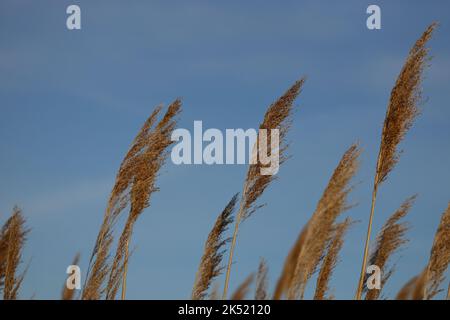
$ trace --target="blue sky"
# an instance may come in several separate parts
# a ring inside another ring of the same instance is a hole
[[[356,188],[351,200],[360,204],[347,214],[361,222],[350,230],[331,284],[337,298],[352,298],[358,278],[381,128],[390,91],[410,47],[433,20],[441,24],[430,44],[434,58],[424,80],[424,94],[427,99],[422,114],[401,146],[405,151],[398,166],[380,190],[374,225],[376,232],[391,213],[410,195],[418,193],[419,197],[408,217],[411,227],[408,246],[393,258],[398,268],[383,292],[389,297],[425,265],[440,216],[449,201],[450,161],[450,87],[449,3],[444,1],[226,1],[55,1],[2,0],[0,4],[0,222],[5,221],[15,203],[22,208],[32,229],[24,255],[24,262],[32,261],[20,296],[58,299],[65,277],[65,269],[77,251],[82,253],[82,270],[86,267],[118,166],[135,134],[156,105],[182,98],[184,105],[179,127],[192,129],[194,120],[202,120],[205,128],[255,128],[261,120],[267,107],[303,74],[309,78],[297,102],[298,108],[290,134],[292,158],[280,169],[279,178],[260,199],[268,205],[241,226],[232,277],[231,291],[256,267],[261,256],[268,260],[271,284],[275,283],[287,253],[302,227],[310,216],[333,170],[346,148],[359,140],[364,151]],[[161,191],[152,196],[151,205],[143,214],[136,226],[132,245],[136,247],[129,269],[128,297],[137,299],[188,298],[206,237],[216,217],[234,193],[240,191],[247,168],[243,166],[175,166],[169,162],[163,169],[158,181]],[[82,31],[66,30],[66,6],[79,4],[82,12]],[[368,4],[378,4],[382,10],[382,30],[369,31],[365,25]]]

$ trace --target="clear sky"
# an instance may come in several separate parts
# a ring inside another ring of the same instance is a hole
[[[359,141],[364,150],[356,188],[350,199],[360,204],[346,214],[361,222],[350,230],[331,284],[337,298],[352,298],[357,284],[369,211],[372,183],[381,130],[389,94],[410,47],[433,20],[441,24],[430,44],[434,58],[424,80],[424,94],[427,99],[421,115],[402,145],[404,152],[400,162],[380,191],[374,224],[376,232],[387,218],[410,195],[418,193],[419,197],[407,219],[411,225],[408,245],[392,259],[398,265],[383,294],[393,298],[399,287],[424,268],[441,214],[449,202],[450,162],[450,3],[446,1],[83,1],[39,1],[1,0],[0,5],[0,223],[4,222],[15,203],[22,208],[31,228],[24,255],[24,263],[32,261],[21,292],[21,298],[59,298],[66,274],[65,269],[77,251],[82,255],[81,268],[85,269],[102,219],[107,199],[120,163],[135,134],[156,105],[181,97],[184,105],[179,127],[192,129],[194,120],[201,120],[206,128],[253,128],[258,126],[267,107],[303,74],[309,78],[297,103],[298,108],[290,134],[292,158],[280,169],[279,178],[260,199],[268,204],[241,226],[231,281],[231,291],[251,272],[256,270],[260,256],[268,260],[271,285],[275,283],[286,255],[302,227],[312,213],[333,170],[345,150],[355,141]],[[175,166],[169,162],[162,171],[157,183],[162,190],[152,196],[150,207],[143,213],[136,226],[131,245],[136,248],[129,267],[128,297],[138,299],[189,298],[205,239],[216,217],[234,193],[240,191],[247,168],[242,165],[216,166]],[[366,28],[366,9],[369,4],[379,4],[382,11],[382,30],[371,31]],[[66,6],[77,3],[81,7],[82,30],[70,31],[66,28]]]

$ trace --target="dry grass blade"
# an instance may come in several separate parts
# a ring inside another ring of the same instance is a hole
[[[329,286],[328,285],[339,258],[339,253],[343,245],[344,241],[344,236],[352,222],[350,218],[346,218],[343,222],[337,224],[334,229],[334,234],[332,239],[328,247],[327,253],[323,260],[322,264],[317,280],[315,293],[314,300],[322,300],[327,299],[326,296],[329,290]]]
[[[377,237],[375,249],[371,255],[369,261],[370,265],[377,265],[382,271],[383,276],[381,282],[381,286],[379,290],[377,289],[368,290],[365,297],[366,300],[377,300],[385,284],[394,271],[393,267],[387,271],[387,263],[390,257],[404,244],[409,241],[403,237],[408,229],[407,225],[404,223],[399,223],[399,220],[405,217],[410,210],[417,196],[416,195],[407,199],[395,213],[388,219]]]
[[[171,139],[171,134],[176,125],[176,117],[181,110],[181,102],[177,100],[168,107],[164,116],[151,132],[150,130],[148,134],[145,147],[140,153],[136,155],[133,161],[132,170],[133,174],[130,189],[130,209],[128,217],[121,235],[119,239],[106,290],[106,295],[107,299],[115,299],[119,285],[122,281],[122,299],[125,299],[126,285],[126,277],[127,273],[129,244],[131,237],[134,225],[138,218],[145,208],[149,206],[150,197],[152,193],[159,190],[155,185],[159,170],[164,163],[168,155],[168,148],[173,142]]]
[[[229,284],[231,268],[233,261],[233,257],[239,226],[242,221],[250,217],[260,206],[256,204],[257,199],[261,196],[270,183],[275,179],[275,175],[262,175],[261,172],[262,165],[259,163],[249,165],[249,167],[243,189],[240,205],[235,224],[228,262],[224,287],[223,299],[226,299]],[[286,160],[286,149],[287,151],[286,135],[290,127],[292,120],[293,103],[299,94],[305,81],[304,78],[297,81],[288,91],[269,107],[265,114],[264,119],[259,128],[268,130],[275,129],[279,129],[279,139],[280,143],[279,150],[279,165]],[[268,139],[267,144],[270,145],[270,139]]]
[[[318,204],[314,213],[308,223],[306,239],[302,249],[297,257],[295,271],[289,286],[288,293],[288,299],[302,299],[307,282],[312,275],[316,270],[325,252],[327,244],[331,238],[334,224],[339,215],[351,207],[347,204],[347,198],[352,188],[349,184],[358,169],[359,163],[358,159],[360,154],[360,150],[357,144],[353,144],[344,154],[334,172]]]
[[[256,283],[255,300],[266,300],[268,297],[267,287],[268,285],[268,269],[266,261],[263,259],[261,259],[258,269],[258,272],[256,278]]]
[[[290,283],[291,283],[297,263],[297,259],[304,245],[308,231],[308,224],[302,230],[299,235],[294,245],[291,249],[285,261],[282,272],[277,283],[274,293],[273,298],[274,300],[278,300],[282,298],[284,294],[286,294]]]
[[[403,139],[418,114],[418,105],[421,101],[421,85],[424,68],[429,59],[426,44],[431,37],[436,24],[432,23],[417,41],[411,50],[392,90],[384,122],[381,138],[381,142],[376,166],[376,170],[372,195],[372,201],[367,234],[363,257],[361,272],[356,294],[356,299],[361,299],[362,292],[368,256],[371,231],[378,187],[381,183],[385,181],[390,171],[392,171],[399,159],[400,152],[397,149],[399,144]]]
[[[61,296],[62,301],[63,300],[73,300],[75,292],[75,290],[73,289],[69,289],[67,286],[67,281],[65,281],[64,284]],[[77,253],[74,258],[71,265],[78,265],[80,258],[80,253]]]
[[[435,235],[434,241],[426,273],[427,283],[425,297],[427,299],[431,299],[441,291],[439,288],[445,277],[445,273],[450,263],[450,201],[448,207],[442,215],[438,229]]]
[[[232,215],[235,208],[238,197],[238,194],[235,194],[217,219],[207,239],[205,246],[204,251],[196,277],[191,297],[194,300],[201,300],[205,298],[208,290],[213,280],[222,272],[223,268],[221,265],[224,252],[222,249],[230,239],[223,239],[223,236],[228,227],[233,221],[233,217]]]
[[[26,270],[21,274],[17,274],[19,266],[21,262],[22,252],[26,240],[26,236],[29,231],[25,226],[25,220],[20,209],[15,207],[12,215],[3,226],[1,238],[2,238],[1,245],[3,248],[0,262],[2,275],[1,276],[3,284],[3,296],[4,300],[13,300],[17,299],[19,289],[24,278]]]
[[[250,289],[250,287],[254,279],[254,274],[250,274],[236,290],[231,297],[231,300],[242,300],[246,299],[246,297]]]

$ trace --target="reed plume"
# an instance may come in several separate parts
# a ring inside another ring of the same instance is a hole
[[[429,60],[428,55],[428,49],[426,45],[436,27],[436,23],[432,23],[417,41],[411,50],[392,90],[385,118],[381,136],[381,142],[377,161],[373,187],[371,208],[361,270],[360,277],[355,298],[360,301],[361,298],[366,269],[373,218],[378,188],[387,178],[388,174],[392,171],[399,160],[400,153],[397,149],[399,144],[404,138],[407,132],[410,128],[419,112],[418,105],[421,101],[421,85],[424,68]]]
[[[256,164],[250,164],[248,170],[241,197],[239,210],[237,214],[231,245],[229,252],[229,256],[224,286],[223,299],[226,299],[230,278],[231,269],[233,261],[233,256],[236,244],[238,231],[241,222],[250,217],[261,205],[256,204],[257,199],[261,196],[271,182],[275,179],[275,175],[261,175],[262,165],[258,160]],[[286,142],[286,136],[292,122],[292,117],[293,103],[301,91],[305,78],[299,80],[274,103],[270,105],[259,128],[268,130],[275,129],[279,129],[279,164],[281,165],[286,159],[286,152],[288,145]],[[253,151],[256,148],[258,141],[253,148]],[[270,138],[267,144],[270,145]]]
[[[350,218],[346,218],[343,222],[339,223],[334,227],[333,236],[328,246],[327,253],[324,258],[322,264],[317,280],[316,284],[316,288],[314,298],[316,300],[323,300],[328,298],[326,296],[329,290],[329,286],[328,285],[331,278],[333,272],[338,262],[339,257],[339,253],[343,245],[344,241],[344,236],[352,222]]]
[[[416,281],[417,283],[418,276],[415,276],[409,280],[399,291],[397,294],[395,299],[398,300],[406,300],[410,299],[414,290],[416,286]]]
[[[294,273],[288,289],[288,299],[302,299],[307,282],[315,271],[323,256],[328,242],[331,238],[334,224],[336,220],[342,213],[350,208],[347,202],[347,198],[352,188],[349,184],[358,169],[360,150],[357,144],[353,144],[344,154],[334,172],[313,214],[308,223],[306,238],[304,243],[297,257]]]
[[[287,292],[290,283],[291,283],[297,263],[297,259],[304,245],[308,231],[308,224],[302,230],[299,235],[295,243],[291,249],[285,261],[282,272],[277,282],[273,297],[274,300],[278,300],[282,298]]]
[[[266,260],[261,258],[256,278],[256,283],[255,300],[266,300],[268,297],[267,287],[268,285],[268,269]]]
[[[440,286],[445,278],[445,273],[450,263],[450,201],[448,207],[442,215],[439,226],[435,235],[429,259],[427,265],[421,273],[413,278],[401,289],[397,295],[396,299],[411,299],[416,300],[431,299],[441,292]]]
[[[233,217],[232,215],[238,198],[238,194],[235,194],[222,212],[218,217],[211,231],[208,236],[205,246],[203,255],[200,262],[200,265],[197,272],[191,297],[192,300],[203,300],[206,296],[209,288],[213,280],[220,275],[223,269],[221,265],[223,256],[225,251],[222,249],[230,239],[228,238],[224,239],[223,236],[229,226],[233,221]]]
[[[426,269],[424,269],[419,275],[415,276],[408,281],[400,290],[396,296],[396,300],[424,300],[424,295],[426,283]]]
[[[26,237],[29,231],[25,226],[26,221],[22,214],[22,212],[18,207],[14,207],[12,215],[6,222],[2,228],[0,244],[0,278],[1,284],[0,289],[3,288],[3,300],[16,300],[18,295],[19,290],[25,276],[27,269],[20,274],[18,274],[18,269],[22,259],[22,252],[26,241]]]
[[[423,300],[425,297],[425,292],[427,284],[427,269],[425,269],[417,276],[414,289],[412,293],[412,299],[415,300]]]
[[[404,244],[408,242],[408,241],[404,236],[408,229],[408,226],[404,223],[400,223],[399,220],[405,217],[410,210],[417,196],[415,195],[406,200],[401,206],[385,223],[377,237],[376,242],[376,246],[369,259],[370,265],[377,265],[382,271],[382,276],[380,289],[362,290],[366,292],[365,300],[374,300],[378,299],[385,284],[394,271],[394,267],[387,269],[387,264],[390,257]]]
[[[250,287],[254,279],[254,274],[252,273],[242,282],[236,290],[231,297],[231,300],[242,300],[246,299],[246,297],[250,289]]]
[[[96,300],[100,298],[105,290],[103,286],[106,278],[110,270],[109,260],[110,250],[113,240],[113,226],[124,209],[129,205],[130,193],[130,187],[132,184],[135,173],[136,160],[146,147],[150,136],[150,132],[163,106],[157,106],[146,121],[135,138],[129,150],[123,160],[119,168],[113,188],[111,192],[101,227],[90,259],[87,273],[82,295],[82,299]]]
[[[116,253],[112,264],[109,278],[106,290],[106,299],[115,299],[120,283],[122,284],[122,299],[125,299],[127,270],[129,255],[129,245],[134,225],[143,210],[149,206],[150,197],[152,193],[159,190],[155,185],[159,170],[164,163],[168,155],[167,149],[173,142],[171,139],[171,134],[176,125],[176,117],[181,110],[181,101],[176,99],[168,108],[162,119],[148,135],[146,147],[138,155],[134,163],[132,184],[130,188],[130,208],[128,217],[118,242]]]
[[[67,286],[67,281],[65,281],[64,284],[61,296],[62,301],[63,300],[73,300],[74,298],[75,293],[75,289],[69,289]],[[80,255],[81,254],[77,253],[74,258],[71,265],[78,265],[80,259]]]
[[[124,261],[128,260],[128,249],[127,236],[131,235],[132,225],[139,214],[148,204],[151,192],[158,191],[154,184],[158,170],[166,156],[166,151],[164,147],[168,145],[167,138],[175,124],[174,118],[179,112],[181,108],[181,102],[177,100],[169,106],[162,120],[156,125],[158,116],[162,110],[162,106],[157,106],[144,124],[131,145],[119,168],[113,188],[111,192],[103,220],[90,260],[82,295],[82,299],[100,299],[105,292],[108,297],[112,296],[112,284],[110,280],[114,280],[115,289],[114,297],[117,291],[120,280],[126,268]],[[126,207],[130,207],[130,213],[125,225],[122,240],[119,244],[124,251],[123,254],[116,254],[114,264],[110,264],[110,251],[113,241],[113,228]],[[109,275],[108,285],[104,284]]]
[[[426,270],[426,281],[427,283],[424,295],[425,299],[431,299],[443,290],[438,289],[445,278],[445,273],[450,263],[450,201],[448,207],[442,215],[439,226],[435,235],[429,261]]]

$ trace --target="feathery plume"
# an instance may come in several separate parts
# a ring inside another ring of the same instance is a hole
[[[416,286],[416,281],[417,283],[418,276],[415,276],[409,280],[400,290],[397,294],[395,299],[398,300],[407,300],[411,298],[412,296],[412,294]]]
[[[376,170],[372,195],[372,201],[362,265],[359,281],[355,298],[359,301],[361,298],[369,249],[370,238],[376,200],[377,192],[379,185],[386,180],[388,175],[393,169],[399,160],[400,153],[397,149],[399,144],[404,138],[407,132],[410,128],[419,112],[418,105],[421,101],[421,85],[423,72],[429,59],[426,45],[436,27],[436,23],[432,23],[417,41],[411,50],[392,90],[391,93],[382,131],[380,147],[376,166]]]
[[[106,290],[106,295],[107,299],[115,299],[120,282],[122,282],[122,299],[125,299],[126,287],[126,281],[129,253],[129,243],[135,223],[143,210],[149,206],[150,197],[152,193],[159,190],[155,185],[159,170],[164,163],[168,155],[167,149],[173,142],[171,139],[171,134],[176,125],[176,117],[181,110],[181,101],[176,99],[168,108],[164,116],[156,126],[154,130],[149,132],[146,147],[136,157],[134,161],[132,183],[129,196],[130,206],[129,214],[123,230],[118,242],[116,253],[111,268],[109,279]]]
[[[86,282],[83,288],[82,299],[99,299],[107,290],[105,283],[107,277],[112,273],[113,266],[115,277],[125,270],[125,265],[119,266],[117,261],[115,265],[110,266],[110,251],[113,241],[113,228],[119,217],[126,207],[130,206],[130,214],[133,218],[128,218],[124,230],[131,230],[130,227],[136,217],[136,213],[148,204],[150,193],[157,190],[151,180],[156,178],[157,172],[145,172],[158,169],[166,155],[165,150],[160,149],[167,144],[167,137],[173,129],[175,121],[172,119],[181,111],[181,102],[177,100],[169,106],[162,120],[155,125],[163,106],[157,106],[144,124],[134,140],[119,168],[113,188],[111,192],[103,220],[90,260],[86,277]],[[128,246],[122,244],[124,250],[128,252]],[[129,259],[124,257],[122,264]]]
[[[2,253],[0,257],[0,269],[1,273],[0,277],[3,287],[3,296],[4,300],[13,300],[17,299],[19,289],[26,273],[27,269],[22,273],[18,275],[17,270],[21,262],[23,249],[29,229],[25,228],[25,220],[20,209],[18,207],[14,207],[12,216],[8,219],[2,228],[1,241]]]
[[[250,288],[250,286],[252,283],[254,279],[254,273],[250,274],[236,290],[231,297],[231,300],[244,300],[246,297]]]
[[[112,228],[123,210],[129,205],[130,195],[129,189],[132,184],[135,173],[135,166],[136,160],[146,147],[150,134],[152,128],[163,106],[157,106],[146,121],[137,135],[122,162],[119,168],[113,188],[111,192],[101,227],[90,259],[86,278],[86,282],[83,287],[82,299],[93,300],[99,300],[104,291],[103,285],[110,269],[108,260],[110,255],[110,250],[113,240]]]
[[[268,296],[267,290],[268,282],[267,275],[268,277],[268,270],[267,263],[265,259],[261,258],[256,278],[256,283],[255,300],[266,300]]]
[[[233,256],[236,243],[239,226],[241,222],[249,218],[261,205],[256,204],[257,199],[261,196],[270,183],[275,179],[275,175],[261,175],[262,165],[258,160],[256,164],[250,164],[244,185],[236,220],[230,249],[223,294],[223,299],[226,299],[230,278],[230,274],[233,261]],[[295,100],[300,93],[306,79],[302,78],[296,82],[288,91],[269,107],[265,114],[264,119],[259,128],[268,130],[275,129],[279,129],[279,138],[280,144],[279,149],[279,164],[281,165],[286,159],[286,151],[288,146],[286,142],[286,136],[292,121],[292,116],[293,104]],[[257,149],[258,138],[253,150]],[[267,144],[271,145],[269,137]]]
[[[408,281],[401,289],[396,296],[396,300],[424,300],[424,293],[426,282],[426,269],[424,269],[419,275],[415,276]]]
[[[221,250],[230,239],[223,239],[223,236],[228,227],[233,221],[233,217],[232,215],[238,198],[238,194],[235,194],[217,219],[212,230],[210,232],[205,245],[204,251],[196,277],[191,296],[192,300],[201,300],[205,298],[208,290],[213,280],[220,275],[223,269],[221,265],[223,256],[225,251]]]
[[[365,298],[367,300],[376,300],[380,295],[382,289],[394,270],[394,268],[387,270],[387,263],[390,257],[404,244],[409,241],[403,237],[408,229],[407,225],[404,223],[399,223],[399,220],[405,217],[410,210],[417,196],[416,194],[406,200],[396,212],[388,219],[377,237],[375,250],[372,253],[369,259],[370,265],[377,265],[383,272],[380,289],[363,290],[367,292]]]
[[[450,263],[450,202],[447,208],[442,215],[439,226],[435,235],[430,257],[426,267],[420,274],[409,281],[400,291],[397,295],[397,299],[411,299],[416,300],[431,299],[443,290],[439,288],[445,277],[444,275]]]
[[[414,289],[412,293],[412,299],[415,300],[423,300],[425,297],[425,293],[427,282],[427,270],[425,269],[417,276]]]
[[[301,251],[297,257],[295,270],[288,291],[288,299],[302,299],[307,282],[315,271],[323,256],[327,245],[332,235],[333,227],[336,220],[342,213],[350,208],[347,202],[347,197],[352,189],[349,185],[357,170],[359,165],[358,159],[360,154],[360,150],[357,144],[353,144],[344,154],[334,172],[318,204],[314,213],[308,223],[306,239]]]
[[[344,236],[352,222],[350,218],[346,218],[343,222],[337,224],[334,228],[333,237],[328,246],[327,253],[323,260],[322,264],[317,280],[315,293],[314,300],[322,300],[327,299],[326,294],[328,293],[329,289],[328,285],[331,278],[333,272],[338,262],[339,257],[339,253],[343,245],[344,241]]]
[[[443,290],[438,289],[445,278],[445,273],[450,263],[450,201],[448,207],[442,215],[439,226],[435,235],[430,257],[426,271],[427,284],[425,290],[425,299],[431,299]]]
[[[304,245],[308,231],[308,224],[302,230],[299,235],[295,243],[291,249],[285,261],[282,272],[277,283],[274,293],[273,298],[275,300],[280,300],[285,293],[286,295],[290,282],[291,284],[292,279],[297,263],[297,259]]]

